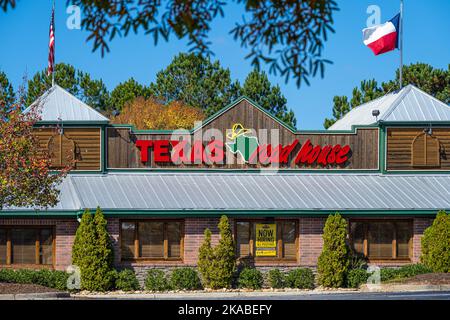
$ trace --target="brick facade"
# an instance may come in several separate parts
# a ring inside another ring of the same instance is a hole
[[[156,267],[168,270],[178,266],[195,266],[198,258],[198,251],[203,239],[204,229],[209,228],[212,232],[212,244],[217,245],[219,238],[217,225],[219,221],[219,217],[203,218],[196,217],[184,219],[184,256],[182,262],[154,262],[150,264],[134,263],[125,263],[120,261],[120,218],[108,218],[108,230],[111,236],[115,255],[114,262],[118,268],[132,267],[141,276],[148,268]],[[315,218],[307,217],[293,218],[298,221],[299,249],[297,262],[255,263],[256,267],[264,270],[274,266],[285,270],[295,267],[315,267],[323,246],[322,232],[326,218],[322,217]],[[31,226],[54,226],[55,234],[55,269],[64,270],[71,262],[71,251],[78,223],[75,218],[60,219],[38,218],[31,219],[27,218],[1,218],[0,225]],[[424,231],[432,222],[434,218],[424,218],[414,218],[412,246],[412,262],[416,263],[420,261],[421,247],[420,240]],[[235,219],[229,219],[233,227]]]

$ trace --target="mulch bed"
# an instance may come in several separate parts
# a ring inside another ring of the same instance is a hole
[[[450,273],[430,273],[428,274],[423,274],[415,276],[410,278],[398,280],[392,283],[411,284],[432,285],[450,285]]]
[[[6,283],[0,283],[0,294],[17,294],[38,293],[55,292],[59,292],[57,289],[49,288],[43,286],[32,284],[28,284]]]

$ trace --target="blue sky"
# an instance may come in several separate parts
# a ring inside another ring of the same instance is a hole
[[[335,34],[331,34],[325,48],[324,56],[334,62],[328,67],[322,80],[319,76],[312,80],[310,86],[303,85],[299,90],[292,80],[287,85],[282,78],[270,76],[271,82],[280,84],[283,94],[287,97],[289,107],[294,110],[298,121],[297,125],[298,129],[323,129],[323,118],[331,116],[333,95],[349,95],[354,87],[364,79],[374,78],[380,82],[393,78],[395,70],[399,64],[398,50],[375,57],[370,50],[363,45],[361,30],[365,27],[368,16],[366,10],[369,5],[375,4],[381,8],[381,21],[390,20],[399,10],[399,0],[378,0],[374,1],[358,0],[337,0],[340,10],[335,15]],[[111,52],[101,59],[100,52],[92,52],[92,45],[86,42],[87,33],[79,30],[68,30],[65,24],[68,16],[65,11],[66,0],[57,0],[56,25],[56,61],[69,63],[80,69],[87,71],[95,78],[102,78],[111,91],[118,83],[133,77],[142,83],[147,85],[155,79],[157,72],[169,64],[175,54],[188,50],[187,41],[172,39],[169,43],[161,42],[155,47],[151,38],[142,34],[115,39],[110,46]],[[30,77],[37,71],[46,67],[48,51],[48,29],[51,7],[51,0],[20,0],[16,9],[7,13],[0,12],[0,26],[2,41],[0,53],[0,70],[4,71],[16,87],[22,83],[22,78],[25,73]],[[404,29],[404,63],[425,62],[439,68],[446,68],[450,62],[450,20],[448,16],[450,9],[450,0],[405,0]],[[246,76],[251,70],[250,62],[244,59],[248,51],[241,48],[228,32],[233,28],[235,22],[241,19],[243,12],[241,5],[231,4],[225,8],[225,17],[217,19],[213,24],[210,38],[215,55],[213,59],[219,59],[222,65],[230,69],[232,77],[243,82]]]

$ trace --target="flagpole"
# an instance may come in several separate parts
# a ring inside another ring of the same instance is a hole
[[[54,76],[55,68],[53,65],[52,72],[52,88],[55,84],[55,81]],[[55,4],[55,0],[53,0],[53,26],[55,25],[54,18],[55,20],[54,16]],[[55,66],[55,46],[54,44],[53,54],[54,58],[53,59],[53,63]],[[54,28],[53,32],[55,33],[55,28],[53,27]]]
[[[403,0],[400,0],[400,40],[400,60],[399,79],[399,84],[400,90],[402,89],[403,71]]]

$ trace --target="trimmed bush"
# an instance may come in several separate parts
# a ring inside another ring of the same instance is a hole
[[[39,270],[17,269],[19,270],[7,269],[0,269],[0,282],[14,283],[29,284],[35,284],[40,285],[51,288],[57,289],[62,291],[67,290],[67,281],[69,274],[63,271],[58,271],[43,269]]]
[[[115,287],[117,290],[128,291],[136,291],[140,289],[140,286],[135,274],[131,269],[126,269],[116,273],[115,282]]]
[[[420,274],[431,273],[432,271],[431,269],[421,264],[414,264],[410,265],[407,265],[400,268],[382,268],[380,272],[381,281],[386,281],[402,279],[412,277]]]
[[[228,288],[232,285],[233,276],[236,270],[235,250],[234,243],[230,226],[227,216],[223,215],[220,220],[219,225],[220,237],[219,244],[214,248],[211,247],[211,233],[209,229],[206,229],[204,234],[205,238],[199,250],[199,257],[198,266],[205,286],[213,289],[224,288]]]
[[[81,288],[85,290],[94,291],[106,291],[113,287],[114,283],[114,274],[112,270],[113,253],[109,235],[106,228],[107,222],[100,208],[97,208],[95,215],[93,217],[88,209],[86,210],[82,217],[80,224],[77,230],[72,251],[72,258],[73,264],[79,267],[81,272]]]
[[[360,285],[366,283],[370,275],[365,269],[353,269],[348,272],[347,277],[347,283],[348,287],[353,288],[359,288]]]
[[[186,267],[184,268],[178,268],[174,269],[171,275],[170,282],[174,289],[183,290],[194,290],[201,289],[202,287],[200,279],[196,270],[192,268]]]
[[[422,251],[421,262],[426,266],[435,272],[442,272],[446,273],[450,272],[450,215],[443,211],[439,211],[432,225],[426,229],[421,240]]]
[[[306,289],[313,289],[315,285],[314,284],[314,275],[311,269],[305,268],[298,268],[292,270],[287,274],[286,279],[286,283],[287,287],[291,288]]]
[[[323,235],[323,239],[324,243],[322,252],[318,260],[318,282],[323,286],[336,288],[344,286],[349,263],[349,250],[346,242],[347,234],[347,222],[338,212],[334,215],[329,215],[325,224]]]
[[[270,287],[276,289],[285,287],[285,275],[278,269],[271,269],[268,273],[268,279]]]
[[[254,268],[244,268],[240,273],[239,275],[238,282],[240,288],[244,288],[257,290],[262,288],[263,282],[263,278],[262,273],[258,270]]]
[[[147,275],[145,281],[145,289],[149,291],[161,291],[170,290],[170,285],[168,280],[163,271],[158,269],[151,269],[147,271]]]

